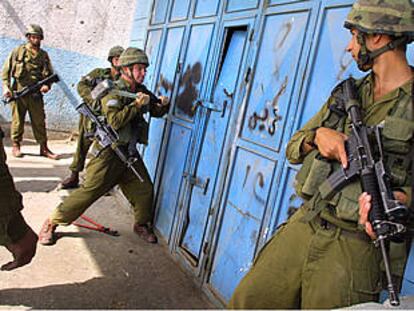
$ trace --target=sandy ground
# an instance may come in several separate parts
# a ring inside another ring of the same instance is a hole
[[[0,308],[69,309],[165,309],[205,309],[214,307],[189,276],[184,273],[172,259],[164,242],[155,245],[151,245],[141,240],[132,232],[133,218],[129,210],[121,205],[113,196],[104,196],[91,206],[85,214],[101,224],[111,227],[120,233],[119,238],[74,226],[58,227],[59,238],[55,246],[39,246],[36,257],[30,265],[11,272],[0,272]],[[22,148],[24,156],[21,160],[11,157],[10,141],[5,140],[8,163],[18,189],[24,197],[24,216],[33,229],[38,233],[44,220],[64,197],[68,195],[67,191],[58,189],[59,181],[67,175],[72,153],[75,149],[75,143],[63,134],[57,134],[58,140],[50,141],[50,148],[53,152],[62,154],[62,159],[55,161],[38,156],[39,148],[33,140],[25,139]],[[5,248],[0,247],[0,264],[8,261],[12,258]]]

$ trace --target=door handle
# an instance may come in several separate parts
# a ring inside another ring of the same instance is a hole
[[[203,190],[203,195],[206,195],[210,181],[210,178],[208,178],[204,180],[203,179],[191,174],[187,172],[183,172],[183,177],[187,179],[190,185],[197,187]]]

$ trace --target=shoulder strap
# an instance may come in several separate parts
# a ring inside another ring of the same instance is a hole
[[[24,62],[24,60],[26,52],[26,48],[24,44],[23,44],[19,46],[16,54],[16,61],[23,62]]]

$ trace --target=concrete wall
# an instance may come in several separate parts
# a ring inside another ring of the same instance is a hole
[[[39,24],[44,28],[45,36],[42,46],[49,53],[54,67],[63,82],[55,85],[45,99],[46,103],[47,123],[48,128],[67,130],[76,128],[78,116],[71,103],[77,104],[78,96],[76,90],[76,84],[82,75],[97,67],[107,67],[106,57],[109,48],[115,45],[129,46],[131,37],[131,26],[135,18],[135,10],[137,2],[128,0],[50,0],[46,1],[30,0],[0,0],[0,63],[2,64],[7,56],[14,47],[25,42],[24,34],[26,25],[33,23]],[[0,111],[0,118],[10,119],[10,108],[1,106]]]

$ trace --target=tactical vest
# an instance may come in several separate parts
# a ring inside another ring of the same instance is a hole
[[[330,174],[340,168],[340,164],[336,161],[326,159],[321,156],[318,150],[312,150],[305,158],[301,168],[296,176],[295,185],[296,193],[305,200],[305,207],[311,209],[320,206],[328,207],[332,212],[335,217],[345,221],[357,222],[359,217],[358,213],[359,211],[358,199],[362,191],[361,183],[359,179],[352,182],[347,185],[333,196],[328,199],[323,197],[321,193],[321,186]],[[414,124],[412,98],[407,96],[407,100],[399,99],[382,123],[381,137],[384,159],[384,164],[387,172],[391,178],[391,185],[393,189],[411,186],[411,154],[413,143]],[[342,85],[342,82],[333,91],[331,95],[334,100],[323,120],[322,126],[344,132],[347,120],[347,116],[338,100]],[[355,82],[359,90],[366,77]]]
[[[37,58],[41,61],[38,63],[32,63],[31,61],[27,61],[27,49],[24,43],[15,50],[13,61],[11,74],[13,78],[23,86],[26,86],[43,79],[44,71],[48,66],[48,58],[43,50],[39,49]]]

